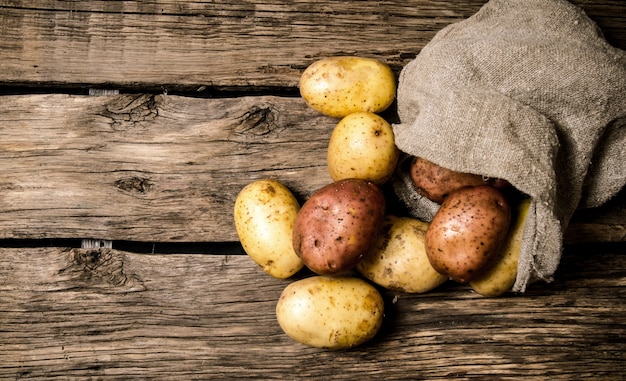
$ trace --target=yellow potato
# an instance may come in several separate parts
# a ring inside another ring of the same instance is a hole
[[[393,131],[389,123],[383,118],[376,114],[369,112],[358,112],[347,115],[338,123],[334,129],[329,142],[327,156],[327,163],[331,177],[336,181],[348,178],[357,178],[371,181],[380,185],[389,179],[393,173],[398,162],[399,152],[395,144]]]
[[[396,90],[396,82],[394,73],[387,65],[375,59],[349,56],[322,58],[309,66],[302,74],[299,85],[301,95],[310,107],[326,115],[340,118],[354,112],[365,111],[377,113],[382,112],[390,106],[395,98]]]
[[[373,338],[381,326],[384,313],[384,303],[381,295],[373,286],[360,278],[346,277],[313,276],[291,283],[283,290],[276,307],[276,314],[279,325],[287,335],[296,341],[313,347],[337,350],[357,346]]]
[[[530,199],[523,199],[518,206],[515,219],[512,224],[500,255],[497,260],[487,272],[469,283],[470,287],[479,294],[490,297],[499,296],[510,290],[516,280],[517,274],[518,261],[524,229],[530,203]]]
[[[264,179],[250,183],[240,191],[235,201],[234,214],[235,226],[241,243],[246,253],[267,273],[276,278],[283,279],[291,276],[300,270],[304,265],[295,252],[292,245],[292,235],[294,223],[300,207],[298,202],[288,188],[276,180]]]
[[[388,215],[385,219],[382,234],[367,254],[363,256],[356,267],[357,271],[373,282],[388,289],[411,293],[421,293],[429,291],[444,283],[448,278],[436,271],[430,263],[426,254],[424,241],[428,223],[413,218]]]

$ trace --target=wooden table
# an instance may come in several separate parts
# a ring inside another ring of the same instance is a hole
[[[28,1],[0,1],[0,379],[374,379],[626,379],[626,192],[599,209],[578,212],[567,231],[564,258],[552,284],[536,283],[523,294],[486,299],[452,282],[422,296],[385,291],[386,313],[383,328],[371,342],[348,351],[333,352],[310,348],[290,340],[277,325],[273,308],[283,288],[293,280],[276,280],[264,274],[240,249],[232,220],[233,201],[241,187],[258,178],[274,177],[288,185],[301,201],[330,180],[325,164],[326,143],[336,120],[311,111],[298,96],[297,83],[302,70],[320,57],[342,54],[379,58],[399,72],[442,27],[473,15],[486,1],[232,1]],[[577,1],[615,47],[626,48],[626,3],[620,0]]]

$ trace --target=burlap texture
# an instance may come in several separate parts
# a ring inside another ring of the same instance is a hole
[[[624,154],[626,139],[626,53],[608,44],[595,24],[577,7],[563,0],[491,0],[471,17],[442,29],[401,72],[398,89],[398,110],[400,122],[393,126],[397,145],[406,155],[419,156],[449,169],[505,179],[532,199],[525,229],[514,291],[524,292],[529,283],[539,279],[550,281],[560,261],[564,231],[576,208],[599,206],[619,192],[626,182],[626,158]],[[398,165],[398,175],[394,180],[395,191],[416,217],[429,221],[438,207],[418,196],[403,170],[406,166]]]

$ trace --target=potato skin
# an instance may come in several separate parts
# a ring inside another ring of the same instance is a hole
[[[314,192],[311,196],[302,206],[296,218],[293,231],[293,244],[294,250],[308,268],[320,275],[340,274],[352,269],[361,257],[369,248],[379,233],[385,213],[385,198],[379,187],[372,182],[359,179],[344,179],[327,185]]]
[[[409,293],[422,293],[432,290],[445,282],[447,277],[437,272],[429,262],[425,249],[425,234],[429,224],[414,218],[386,215],[382,230],[377,241],[356,265],[357,271],[366,278],[375,283],[388,289]]]
[[[516,281],[517,275],[518,262],[524,230],[530,204],[530,199],[526,198],[521,200],[517,206],[513,221],[503,245],[493,264],[489,266],[486,272],[469,282],[470,287],[477,293],[487,297],[494,297],[499,296],[510,290]]]
[[[384,302],[381,295],[372,285],[361,279],[354,277],[336,277],[314,276],[293,282],[284,289],[276,305],[276,314],[278,322],[284,332],[293,339],[301,343],[314,347],[335,350],[345,349],[362,344],[375,336],[382,324],[384,313]]]
[[[236,199],[234,209],[234,220],[239,239],[246,253],[267,273],[276,278],[282,279],[290,277],[301,269],[304,265],[293,249],[292,242],[292,235],[293,227],[300,205],[287,187],[278,181],[270,179],[262,179],[250,183],[241,190]]]
[[[363,111],[378,113],[383,111],[389,107],[395,98],[396,88],[396,80],[393,71],[385,64],[375,59],[351,56],[326,57],[313,63],[302,73],[299,84],[300,94],[310,107],[326,115],[341,118],[351,113]]]
[[[480,175],[455,171],[445,168],[423,158],[418,157],[414,157],[411,162],[410,169],[410,176],[417,192],[421,195],[439,204],[452,192],[458,189],[469,186],[477,186],[487,184],[499,189],[505,189],[511,185],[506,180],[484,177]]]
[[[451,193],[444,201],[432,220],[426,233],[426,252],[433,267],[439,272],[458,282],[464,283],[472,280],[480,275],[484,271],[501,248],[509,228],[511,220],[511,210],[508,202],[500,191],[488,185],[462,188]]]
[[[390,124],[383,118],[376,114],[368,112],[357,112],[345,116],[335,127],[330,138],[327,154],[327,162],[331,178],[335,181],[347,178],[358,178],[372,181],[380,185],[386,182],[392,175],[398,162],[399,152],[395,144],[394,134]]]

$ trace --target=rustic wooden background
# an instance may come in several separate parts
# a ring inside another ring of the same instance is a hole
[[[0,379],[353,379],[356,375],[366,379],[626,379],[626,197],[623,193],[600,209],[578,212],[567,232],[564,257],[553,284],[535,284],[525,294],[489,299],[476,295],[463,285],[449,284],[422,296],[385,291],[386,311],[384,327],[374,341],[350,351],[330,352],[304,347],[285,336],[275,322],[274,307],[279,294],[289,281],[269,278],[241,252],[232,223],[232,206],[238,190],[254,179],[273,176],[288,185],[301,201],[330,180],[325,165],[325,147],[336,120],[312,112],[298,96],[297,83],[302,69],[323,56],[346,54],[378,58],[399,72],[442,27],[474,14],[486,1],[206,1],[104,1],[0,0],[0,351]],[[626,49],[626,1],[572,1],[584,9],[614,46]],[[392,109],[384,116],[394,120]]]

